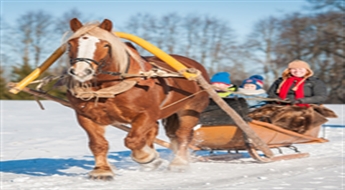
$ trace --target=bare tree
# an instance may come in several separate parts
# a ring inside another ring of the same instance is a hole
[[[178,43],[182,40],[179,40],[179,39],[181,35],[181,17],[176,13],[168,13],[170,14],[163,15],[163,16],[159,21],[159,35],[160,33],[159,41],[158,45],[159,45],[164,49],[170,54],[173,54],[177,52],[179,48],[179,44]]]
[[[274,61],[276,58],[275,50],[276,42],[278,41],[277,37],[278,33],[278,19],[274,17],[270,17],[260,20],[255,24],[253,28],[253,32],[249,35],[245,43],[244,48],[251,50],[253,50],[252,56],[255,62],[263,64],[263,72],[265,76],[266,81],[273,82],[273,80],[279,77],[280,73],[278,65]],[[272,79],[270,76],[273,74]]]
[[[23,53],[22,56],[22,63],[25,64],[29,64],[30,56],[30,49],[33,39],[33,31],[32,26],[34,21],[33,20],[33,13],[31,12],[27,13],[29,14],[24,15],[19,19],[18,20],[19,25],[18,28],[20,30],[16,30],[19,32],[22,31],[22,33],[17,33],[17,35],[18,35],[22,34],[20,43],[24,44],[22,46]]]
[[[10,36],[11,30],[9,25],[0,15],[0,23],[1,21],[0,30],[1,45],[0,52],[1,57],[0,64],[1,68],[2,66],[2,76],[5,78],[10,75],[10,67],[11,65],[14,61],[15,60],[11,58],[11,48],[10,44],[12,43],[7,43]]]
[[[343,13],[339,12],[329,11],[329,12],[318,14],[313,17],[313,23],[315,30],[315,38],[312,39],[310,43],[309,51],[313,53],[313,61],[318,67],[318,77],[325,81],[330,90],[329,97],[328,101],[335,103],[345,103],[345,96],[344,98],[345,90],[344,86],[345,82],[345,76],[344,78],[345,69],[345,38],[343,30],[344,28],[344,18]]]
[[[301,59],[308,62],[314,71],[314,75],[326,83],[329,91],[329,98],[327,103],[344,103],[344,88],[345,58],[344,54],[345,50],[345,37],[343,31],[345,24],[342,10],[338,5],[343,5],[338,1],[318,0],[318,1],[308,0],[314,5],[310,6],[314,9],[324,9],[313,14],[306,15],[298,13],[292,13],[285,15],[280,18],[274,18],[270,17],[260,21],[254,26],[254,30],[244,45],[244,47],[254,51],[249,54],[256,60],[265,64],[264,69],[266,76],[272,74],[275,78],[279,77],[280,73],[288,65],[286,64],[295,59]]]
[[[51,48],[47,48],[51,46],[52,42],[51,38],[50,38],[54,32],[51,28],[51,25],[53,20],[51,15],[47,13],[42,11],[39,11],[33,14],[34,23],[33,28],[33,44],[32,44],[34,51],[34,65],[37,66],[40,64],[44,52],[49,52],[53,49]]]
[[[196,56],[196,49],[194,48],[192,48],[195,41],[198,41],[200,38],[199,27],[202,23],[202,19],[199,17],[194,16],[192,15],[188,15],[190,16],[186,16],[184,23],[183,22],[182,27],[184,28],[184,32],[185,40],[180,44],[185,46],[185,48],[184,52],[185,56],[190,57],[194,59],[196,59],[195,54]]]
[[[38,66],[43,58],[49,53],[53,51],[51,42],[54,41],[51,39],[52,35],[51,25],[52,21],[52,16],[44,11],[38,11],[34,12],[30,11],[22,15],[18,18],[16,23],[12,23],[11,29],[5,34],[4,43],[8,45],[13,53],[13,57],[19,57],[22,59],[16,59],[15,62],[22,64],[28,64],[34,66]]]
[[[280,20],[277,45],[275,47],[274,51],[276,55],[275,64],[280,67],[286,67],[287,63],[295,59],[301,59],[307,61],[311,66],[314,71],[314,75],[325,82],[330,92],[328,102],[340,102],[344,103],[344,91],[341,87],[344,83],[344,68],[345,58],[344,54],[345,50],[344,48],[345,42],[344,34],[342,31],[344,27],[343,14],[340,12],[328,11],[330,12],[319,13],[312,15],[291,14]]]
[[[225,67],[229,67],[234,65],[233,59],[236,53],[234,50],[236,46],[235,36],[233,31],[227,23],[219,19],[207,16],[193,15],[181,16],[176,13],[169,13],[158,18],[150,14],[145,14],[139,13],[129,19],[125,26],[126,31],[128,31],[147,40],[168,53],[174,54],[178,54],[189,57],[196,60],[208,68],[211,73]]]
[[[345,5],[343,1],[341,0],[306,0],[311,4],[311,8],[314,9],[318,10],[321,9],[334,9],[340,11],[345,11]]]
[[[166,52],[171,54],[177,52],[177,42],[179,42],[179,37],[180,31],[179,29],[181,20],[178,14],[174,13],[169,13],[159,18],[151,14],[145,13],[138,13],[138,14],[131,16],[127,23],[125,25],[125,30],[138,36],[144,39],[157,46]],[[148,54],[142,48],[138,47],[138,48],[142,54]]]
[[[70,10],[63,13],[62,16],[59,17],[55,19],[54,29],[58,34],[60,36],[64,35],[66,32],[70,31],[69,22],[71,19],[76,18],[80,19],[81,21],[83,18],[82,14],[78,9],[74,8]]]
[[[195,15],[188,15],[183,21],[182,29],[185,33],[182,38],[185,45],[181,53],[185,55],[195,59],[201,63],[207,68],[210,73],[213,73],[227,68],[235,65],[234,59],[237,55],[236,48],[237,47],[236,36],[233,30],[228,23],[215,17]]]
[[[129,18],[122,28],[129,33],[133,34],[140,37],[157,46],[160,47],[162,42],[157,35],[159,34],[159,32],[158,19],[154,16],[150,14],[146,13],[137,13]],[[141,46],[137,46],[137,48],[141,54],[147,55],[147,52],[140,47]]]

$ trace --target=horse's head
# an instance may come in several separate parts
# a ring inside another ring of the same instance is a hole
[[[123,71],[128,65],[128,54],[130,53],[127,46],[116,36],[112,32],[112,22],[106,19],[100,24],[89,24],[84,26],[78,19],[75,18],[70,21],[70,28],[74,33],[68,40],[68,52],[70,63],[70,67],[67,73],[70,75],[76,80],[80,82],[85,82],[94,78],[101,69],[111,68],[112,71],[119,72]]]

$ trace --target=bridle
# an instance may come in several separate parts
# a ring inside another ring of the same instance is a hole
[[[106,59],[103,59],[99,61],[99,62],[93,59],[87,58],[73,58],[75,59],[70,59],[70,64],[73,65],[77,62],[81,61],[85,62],[91,66],[92,69],[92,63],[96,64],[98,66],[97,69],[97,70],[94,75],[95,76],[99,74],[106,74],[114,76],[120,76],[124,73],[118,72],[116,72],[106,71],[101,68],[104,68],[106,65]],[[124,74],[127,74],[129,69],[130,61],[130,56],[127,52],[127,58],[128,58],[127,62],[127,66],[125,71]],[[109,58],[111,56],[106,56],[106,58]]]
[[[92,59],[88,58],[73,58],[75,59],[70,59],[70,64],[73,65],[77,62],[82,61],[83,61],[87,63],[91,66],[92,66],[91,64],[92,62],[98,66],[100,65],[100,63]],[[103,61],[102,59],[101,61]]]

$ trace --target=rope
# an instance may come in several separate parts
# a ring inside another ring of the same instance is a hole
[[[54,80],[66,78],[67,77],[64,73],[64,75],[56,76],[47,76],[39,80],[36,80],[29,83],[32,84],[36,84],[38,83],[37,87],[36,85],[36,90],[42,91],[42,87],[45,85],[46,85],[52,81]]]
[[[196,95],[200,93],[205,91],[206,90],[201,90],[191,95],[181,99],[177,101],[175,101],[175,102],[161,108],[161,110],[163,110],[167,108],[183,101]]]
[[[193,77],[189,77],[188,80],[196,81],[199,76],[201,76],[202,73],[200,73],[202,72],[194,68],[184,68],[186,69],[182,69],[178,71],[180,74],[188,73],[193,74],[195,75]]]
[[[160,66],[158,65],[154,62],[149,62],[150,64],[160,69],[160,70],[164,70],[169,73],[175,73],[175,72],[168,69]]]
[[[162,77],[177,77],[182,78],[183,76],[178,73],[168,73],[164,71],[156,70],[151,70],[147,72],[142,72],[139,74],[130,74],[126,73],[119,75],[124,78],[143,77],[145,78]]]
[[[291,103],[291,101],[283,100],[276,98],[267,98],[254,95],[249,95],[253,97],[251,98],[244,98],[247,100],[256,100],[269,101],[278,102],[287,103]],[[247,95],[247,94],[239,92],[234,92],[230,90],[229,90],[226,89],[221,91],[226,92],[231,92],[233,94],[243,95]],[[219,88],[215,88],[216,91]]]

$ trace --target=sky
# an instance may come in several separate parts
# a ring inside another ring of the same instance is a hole
[[[122,24],[132,16],[138,13],[150,13],[158,16],[174,12],[182,15],[189,14],[199,14],[212,16],[230,23],[230,25],[235,31],[239,37],[243,37],[249,33],[253,27],[254,23],[269,16],[281,16],[288,13],[297,12],[301,12],[305,13],[307,11],[305,7],[308,3],[304,0],[216,0],[186,0],[182,1],[162,0],[158,1],[138,0],[116,1],[112,0],[88,1],[76,0],[66,1],[48,1],[38,0],[34,1],[28,0],[1,0],[1,16],[7,23],[15,22],[18,17],[29,11],[43,10],[57,17],[62,16],[62,14],[74,8],[78,9],[83,15],[88,15],[94,18],[102,19],[107,18],[113,21],[115,27]]]
[[[309,153],[309,157],[298,159],[278,161],[269,163],[259,163],[249,156],[246,151],[241,151],[237,154],[232,155],[241,157],[234,160],[223,160],[202,162],[194,159],[187,171],[182,173],[167,171],[166,166],[173,157],[168,149],[155,145],[161,157],[165,160],[159,170],[148,172],[140,170],[140,166],[131,159],[129,149],[124,146],[124,138],[127,133],[114,127],[107,127],[106,137],[109,142],[110,149],[108,155],[109,162],[115,167],[115,180],[109,182],[95,181],[87,179],[87,173],[91,171],[94,165],[94,159],[88,147],[88,140],[85,132],[78,124],[73,110],[51,101],[42,101],[45,110],[41,110],[36,101],[0,101],[0,146],[0,189],[7,190],[13,190],[17,189],[24,190],[42,189],[49,190],[87,190],[91,189],[104,190],[114,189],[119,190],[163,190],[175,190],[179,189],[198,190],[202,189],[237,190],[345,190],[344,152],[345,130],[344,115],[345,105],[324,105],[338,114],[339,118],[330,118],[319,131],[319,137],[327,138],[330,142],[306,144],[294,144],[302,153]],[[168,141],[161,126],[158,138]],[[282,148],[284,154],[291,154],[292,149]],[[272,150],[275,155],[279,155],[277,148]],[[215,152],[225,154],[226,150]],[[197,151],[196,155],[200,155]]]
[[[252,31],[255,23],[270,16],[274,16],[279,17],[296,12],[301,13],[309,13],[306,7],[310,4],[305,0],[116,0],[65,0],[61,1],[51,0],[1,0],[1,19],[8,24],[13,26],[21,16],[31,11],[37,11],[42,10],[50,14],[55,18],[61,17],[65,13],[73,9],[77,9],[84,16],[93,20],[80,20],[84,23],[97,20],[101,22],[105,18],[110,19],[113,23],[113,30],[127,33],[121,29],[131,16],[137,15],[139,13],[149,13],[157,17],[171,13],[176,13],[182,16],[192,14],[203,15],[207,15],[225,22],[233,29],[233,33],[236,37],[235,41],[240,42],[244,42],[246,38]],[[4,65],[5,71],[9,70],[10,65]],[[259,70],[262,68],[254,68]]]

